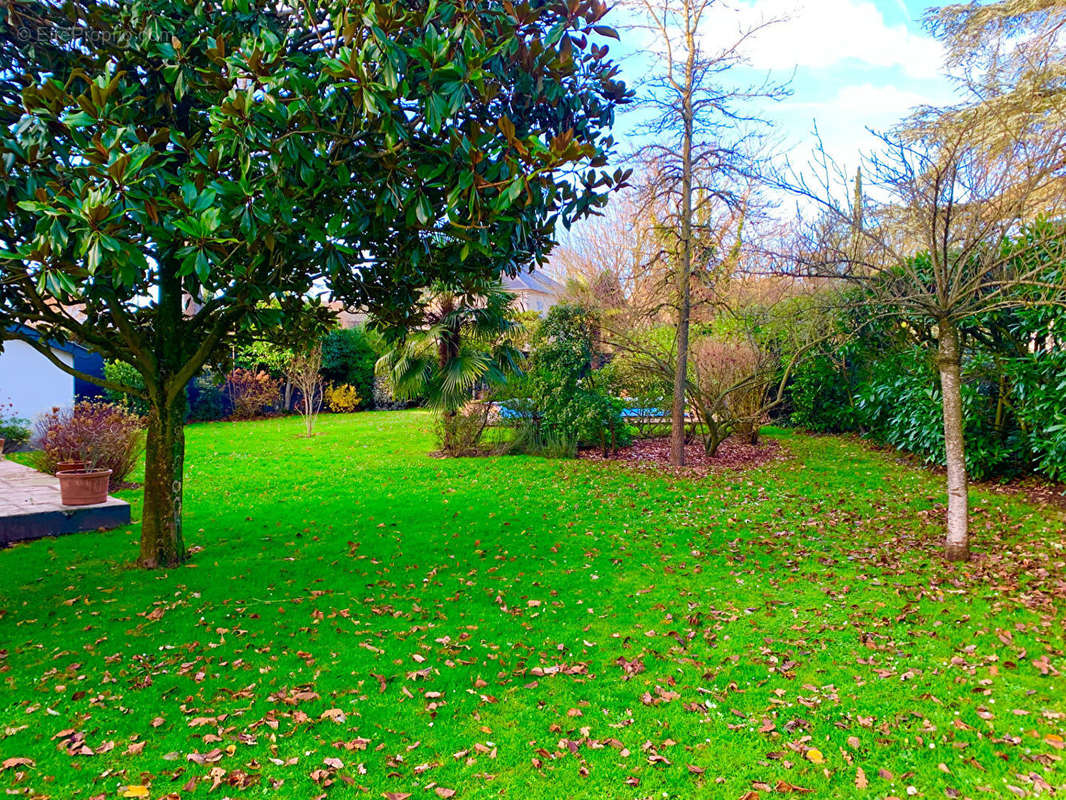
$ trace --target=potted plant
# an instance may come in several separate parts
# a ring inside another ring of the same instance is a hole
[[[39,468],[57,475],[61,472],[83,471],[87,464],[80,454],[85,437],[74,409],[62,409],[55,406],[49,414],[43,416],[37,423],[37,438],[43,454],[42,463]]]
[[[66,466],[72,464],[79,464],[79,468],[57,471],[56,475],[60,485],[61,503],[66,506],[82,506],[102,504],[107,501],[109,485],[112,470],[98,468],[94,444],[90,441],[82,449],[77,460],[72,460],[59,466]]]
[[[112,473],[111,469],[97,469],[87,463],[83,469],[58,472],[56,476],[59,480],[62,505],[68,506],[81,506],[102,504],[107,501],[109,481]]]
[[[143,420],[117,404],[80,401],[70,408],[55,408],[37,421],[37,441],[39,449],[38,469],[60,476],[64,473],[84,476],[89,473],[101,474],[110,470],[110,490],[116,489],[136,465],[143,440]],[[97,502],[103,502],[107,495],[96,491]],[[70,478],[61,478],[61,484],[72,485]],[[103,477],[96,477],[93,482],[102,481]],[[83,478],[76,483],[86,483]]]

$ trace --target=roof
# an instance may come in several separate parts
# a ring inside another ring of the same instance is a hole
[[[505,289],[516,292],[530,291],[553,295],[558,295],[565,289],[562,285],[542,272],[520,273],[514,277],[504,277],[503,284]]]
[[[42,338],[39,333],[31,327],[23,324],[12,324],[2,331],[0,331],[0,341],[5,340],[15,340],[5,334],[8,330],[21,336],[29,336],[38,339]],[[67,353],[72,355],[76,355],[80,352],[89,352],[87,348],[77,343],[68,341],[63,343],[51,339],[48,343],[51,349]]]

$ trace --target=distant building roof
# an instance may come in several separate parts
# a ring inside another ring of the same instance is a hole
[[[516,292],[531,291],[554,295],[560,294],[564,289],[563,285],[553,279],[543,272],[523,272],[513,278],[505,276],[503,283],[505,289]]]

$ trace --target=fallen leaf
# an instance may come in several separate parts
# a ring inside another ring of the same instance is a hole
[[[861,767],[857,769],[854,785],[859,789],[863,789],[868,788],[869,784],[868,780],[863,769]]]

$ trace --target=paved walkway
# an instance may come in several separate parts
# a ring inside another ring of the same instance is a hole
[[[130,506],[124,501],[110,496],[104,504],[74,507],[62,505],[58,479],[7,459],[0,458],[0,546],[16,542],[69,533],[118,527],[130,523]]]

